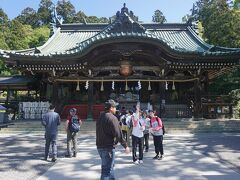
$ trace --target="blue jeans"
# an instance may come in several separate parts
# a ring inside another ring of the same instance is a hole
[[[49,153],[50,143],[52,147],[52,158],[56,158],[57,156],[57,147],[56,142],[57,138],[57,134],[51,134],[49,135],[45,134],[45,138],[46,142],[45,147],[45,158],[46,160],[49,154]]]
[[[102,163],[101,164],[101,180],[115,180],[114,173],[114,169],[115,153],[115,149],[109,148],[98,148],[98,152],[101,158]]]

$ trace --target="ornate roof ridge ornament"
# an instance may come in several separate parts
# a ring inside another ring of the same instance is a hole
[[[132,32],[145,33],[146,31],[146,29],[135,20],[134,19],[134,14],[131,10],[129,13],[127,6],[126,8],[126,3],[124,3],[123,6],[123,8],[121,8],[121,12],[119,11],[117,11],[116,16],[116,18],[112,25],[114,25],[113,26],[110,31],[111,33],[114,32]]]
[[[52,14],[52,21],[54,22],[50,23],[51,25],[52,30],[51,35],[53,31],[54,34],[57,30],[58,29],[57,26],[62,25],[63,21],[63,17],[62,16],[57,14],[57,10],[55,4],[54,6],[54,10]]]
[[[126,3],[124,3],[123,6],[123,8],[121,8],[121,13],[127,13],[128,15],[128,8],[126,7]]]

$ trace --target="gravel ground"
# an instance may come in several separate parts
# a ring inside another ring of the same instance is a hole
[[[1,134],[0,141],[0,167],[1,179],[5,180],[26,180],[35,179],[47,171],[55,163],[43,161],[44,151],[44,146],[45,142],[42,134],[33,134],[19,133],[17,134]],[[190,134],[181,135],[177,135],[166,135],[165,138],[167,140],[176,140],[197,151],[198,151],[207,156],[210,156],[219,161],[225,164],[236,171],[240,173],[240,134],[198,134],[194,135]],[[61,134],[58,139],[58,157],[63,158],[66,151],[66,146],[65,141],[67,135]],[[87,139],[87,135],[83,135],[80,139]],[[165,148],[165,153],[167,150]]]

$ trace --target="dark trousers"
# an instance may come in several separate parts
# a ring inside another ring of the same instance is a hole
[[[149,148],[149,133],[145,134],[144,135],[144,142],[145,150],[148,150]]]
[[[115,180],[114,173],[114,169],[115,153],[115,149],[109,148],[98,148],[98,152],[101,158],[101,180]]]
[[[68,129],[67,134],[67,151],[68,155],[72,156],[71,155],[71,141],[73,145],[73,153],[76,154],[77,152],[77,133],[73,132],[70,132]]]
[[[163,149],[163,136],[162,135],[160,136],[153,136],[154,144],[155,148],[155,152],[158,156],[159,155],[159,151],[162,156],[164,154]]]
[[[48,158],[50,145],[51,143],[52,149],[52,155],[53,157],[51,158],[56,158],[57,156],[57,148],[56,141],[57,135],[55,134],[51,134],[49,135],[45,134],[45,141],[46,139],[45,148],[45,159],[46,159]]]
[[[136,161],[138,159],[136,153],[137,149],[137,145],[138,145],[139,151],[139,160],[142,160],[143,158],[143,137],[140,138],[133,135],[132,136],[132,153],[133,161]]]

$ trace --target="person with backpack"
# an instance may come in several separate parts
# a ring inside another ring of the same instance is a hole
[[[120,123],[122,131],[123,137],[126,141],[127,139],[127,135],[128,127],[126,121],[127,114],[122,114],[120,117]]]
[[[131,140],[132,128],[131,120],[133,113],[132,109],[131,111],[130,109],[126,115],[126,122],[127,126],[126,131],[127,129],[127,137],[126,138],[128,146],[132,146],[130,145],[132,144],[130,138]]]
[[[155,115],[154,111],[152,110],[149,111],[150,115],[150,131],[153,136],[153,138],[155,149],[156,156],[154,157],[152,158],[160,160],[164,157],[163,144],[163,136],[165,132],[163,124],[161,119]]]
[[[71,158],[72,156],[75,157],[77,156],[77,135],[80,130],[80,125],[81,127],[82,122],[78,115],[77,114],[77,110],[76,108],[72,108],[71,110],[70,108],[70,114],[67,118],[66,123],[67,141],[67,154],[64,156]],[[71,148],[71,141],[73,145],[73,153],[72,155]]]

